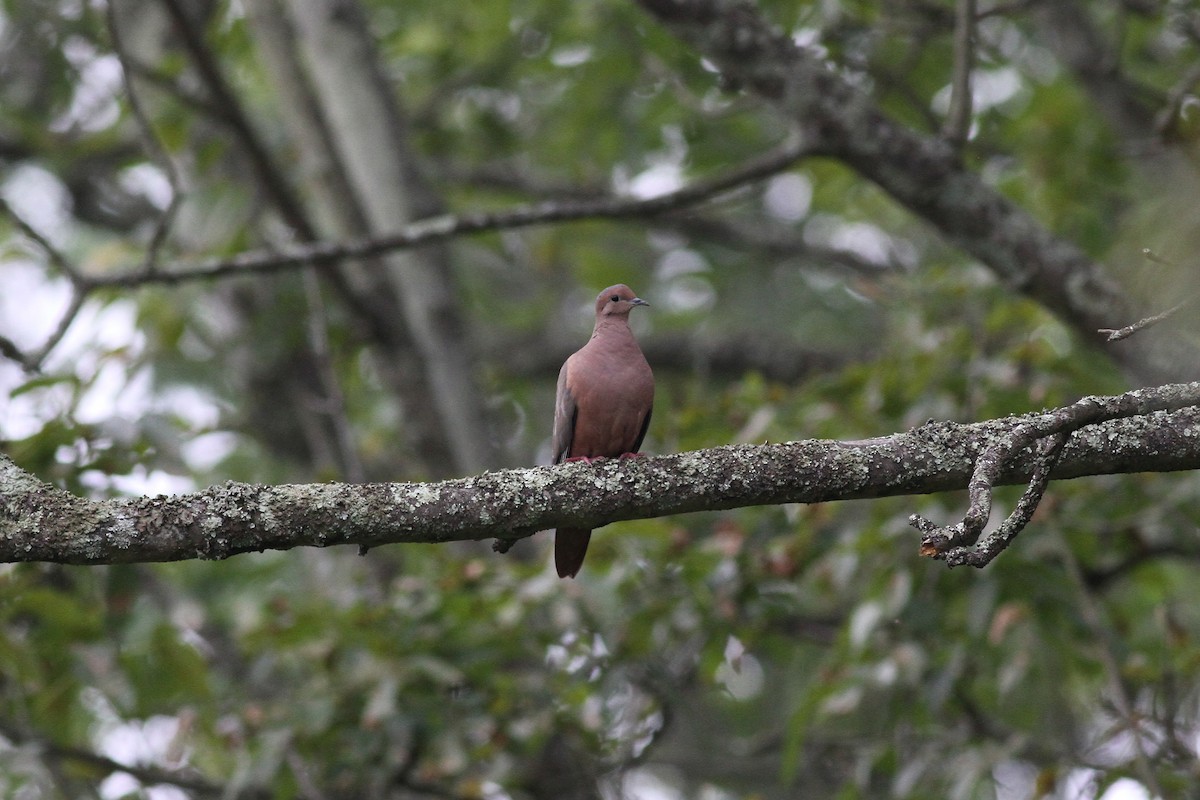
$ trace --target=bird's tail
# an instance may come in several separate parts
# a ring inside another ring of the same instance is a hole
[[[560,528],[555,531],[554,551],[556,568],[560,578],[575,577],[582,566],[586,554],[592,531],[588,529]]]

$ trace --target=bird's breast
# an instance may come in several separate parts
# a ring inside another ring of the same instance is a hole
[[[573,364],[569,378],[572,392],[578,408],[570,456],[597,456],[614,457],[630,451],[635,446],[653,402],[654,390],[653,375],[647,362],[635,345],[634,352],[617,353],[611,352],[581,353],[577,364]]]

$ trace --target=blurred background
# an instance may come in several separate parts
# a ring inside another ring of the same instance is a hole
[[[711,66],[630,2],[383,3],[370,0],[8,1],[0,19],[0,445],[22,468],[85,497],[184,492],[228,480],[266,482],[429,480],[548,461],[555,376],[564,358],[588,339],[596,292],[624,281],[653,306],[632,321],[657,378],[656,410],[643,450],[659,454],[739,442],[880,436],[936,419],[976,421],[1126,390],[1136,379],[1091,338],[1020,295],[840,162],[808,158],[694,207],[648,218],[541,225],[327,264],[176,283],[172,269],[286,247],[376,237],[433,214],[501,210],[525,203],[652,197],[731,169],[787,140],[788,123],[756,98],[723,87]],[[207,562],[89,568],[0,565],[0,796],[19,798],[795,798],[1129,798],[1198,796],[1200,477],[1183,474],[1103,477],[1055,484],[1023,538],[985,571],[954,570],[918,557],[911,512],[951,522],[963,512],[963,494],[738,510],[617,524],[598,533],[579,581],[555,579],[544,534],[499,557],[485,545],[289,551]],[[1105,263],[1139,305],[1158,312],[1194,290],[1200,9],[1186,1],[1008,2],[979,3],[967,166],[1061,237]],[[760,11],[912,129],[936,135],[950,106],[956,5],[948,0],[759,4]],[[1198,344],[1180,324],[1141,333]],[[1004,514],[1018,493],[997,493]]]

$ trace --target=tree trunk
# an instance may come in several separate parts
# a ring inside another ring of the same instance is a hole
[[[381,235],[400,225],[441,212],[441,203],[421,176],[409,143],[409,134],[401,107],[380,71],[379,60],[359,6],[342,0],[284,0],[320,113],[326,122],[335,160],[342,166],[370,234]],[[402,321],[414,347],[458,472],[473,473],[495,465],[497,460],[485,422],[484,404],[474,374],[473,350],[459,311],[449,256],[446,247],[435,246],[385,257],[386,277],[398,298]]]

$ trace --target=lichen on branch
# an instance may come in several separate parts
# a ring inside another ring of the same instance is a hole
[[[1107,421],[1070,411],[1080,406],[971,424],[933,422],[900,434],[856,441],[806,440],[774,444],[728,446],[647,458],[505,470],[434,483],[312,484],[269,486],[230,482],[189,494],[89,501],[47,484],[0,454],[0,562],[36,561],[97,564],[226,558],[241,553],[306,546],[356,545],[367,548],[396,543],[431,543],[488,539],[517,540],[556,526],[599,527],[615,521],[760,505],[820,502],[938,492],[966,487],[984,454],[1000,449],[1006,455],[990,473],[990,486],[1028,482],[1040,458],[1031,443],[1014,447],[1014,432],[1037,430],[1056,413],[1087,424],[1076,428],[1050,476],[1055,479],[1132,472],[1200,469],[1200,406],[1176,407],[1200,396],[1200,382],[1088,400]],[[1177,410],[1153,410],[1165,404]]]

